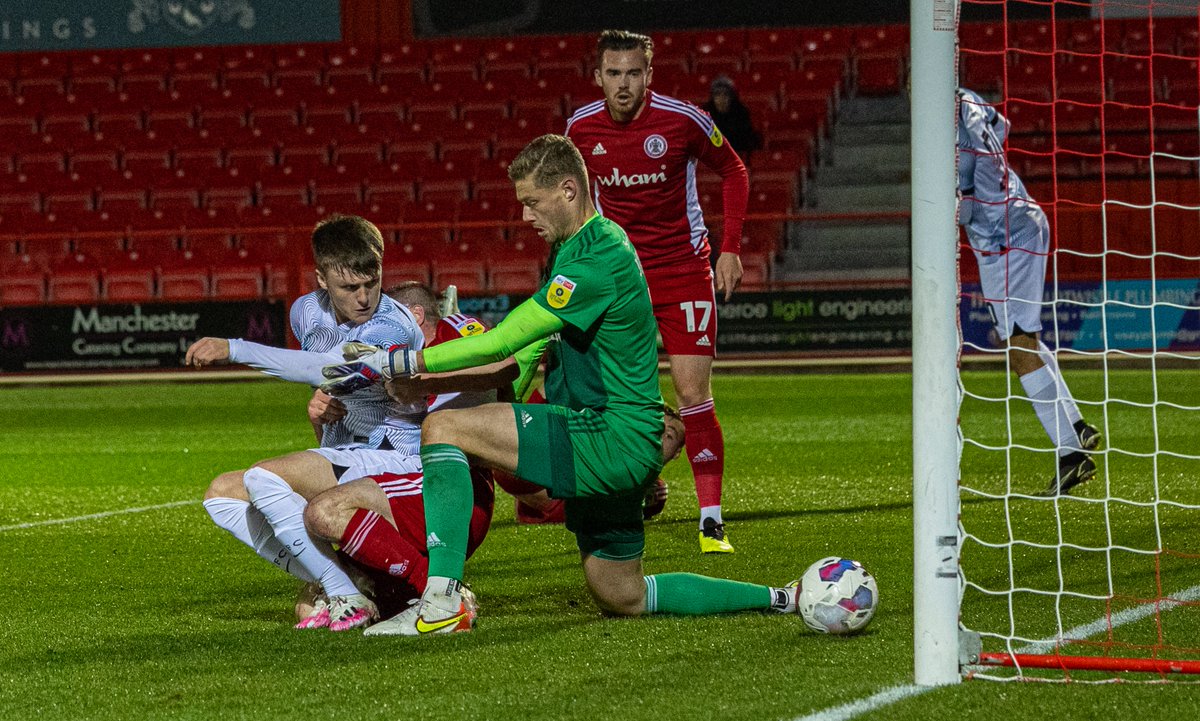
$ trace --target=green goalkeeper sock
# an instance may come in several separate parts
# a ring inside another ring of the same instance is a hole
[[[424,472],[423,494],[427,536],[426,541],[429,557],[429,577],[438,576],[462,580],[471,518],[474,504],[474,495],[468,462],[462,450],[450,444],[429,444],[421,447],[421,454]]]
[[[772,608],[775,595],[771,587],[686,573],[670,573],[646,576],[646,612],[691,615],[704,615],[747,610],[766,610]]]

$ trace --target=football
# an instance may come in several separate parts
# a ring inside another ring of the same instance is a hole
[[[849,634],[858,632],[865,628],[872,618],[878,603],[878,589],[874,577],[857,561],[834,556],[821,559],[810,566],[801,577],[798,595],[798,611],[807,626],[820,633],[835,634]]]

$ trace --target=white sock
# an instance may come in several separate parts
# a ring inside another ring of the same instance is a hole
[[[1054,375],[1048,366],[1042,366],[1036,370],[1021,376],[1020,381],[1033,406],[1035,413],[1052,442],[1054,442],[1059,456],[1063,456],[1081,449],[1072,424],[1068,419],[1062,404],[1057,402],[1057,383]]]
[[[1073,424],[1083,419],[1077,404],[1067,386],[1061,372],[1056,356],[1043,342],[1039,340],[1038,347],[1038,352],[1046,366],[1050,368],[1056,379],[1059,402],[1063,406],[1069,421]]]
[[[248,546],[261,557],[296,577],[307,582],[315,580],[298,564],[294,563],[294,557],[275,537],[272,530],[261,513],[247,502],[237,499],[220,497],[204,500],[203,505],[215,524],[231,533],[234,537]]]
[[[461,582],[453,578],[436,576],[429,576],[426,589],[422,596],[423,600],[446,612],[453,614],[458,612],[462,603],[460,590]]]
[[[255,466],[244,473],[245,486],[253,504],[263,515],[273,530],[275,537],[292,553],[293,561],[319,582],[328,596],[341,596],[361,593],[337,563],[331,544],[311,538],[305,529],[303,516],[307,503],[303,497],[293,491],[281,477],[274,473]]]
[[[699,528],[703,530],[705,520],[712,517],[717,524],[723,524],[721,509],[720,505],[703,507],[700,510]]]

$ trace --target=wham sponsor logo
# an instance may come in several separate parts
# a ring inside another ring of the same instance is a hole
[[[621,187],[628,187],[666,182],[667,178],[665,171],[652,174],[646,173],[625,175],[620,172],[619,169],[614,167],[611,176],[605,177],[596,177],[599,184],[603,186],[610,187],[614,186]]]

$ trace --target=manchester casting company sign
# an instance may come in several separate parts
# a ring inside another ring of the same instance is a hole
[[[0,52],[15,51],[187,46],[200,45],[335,41],[340,39],[340,0],[139,0],[0,0]]]
[[[243,338],[268,345],[282,346],[286,339],[286,309],[280,301],[249,301],[170,304],[19,307],[0,308],[0,373],[11,372],[180,368],[187,348],[201,337]]]

